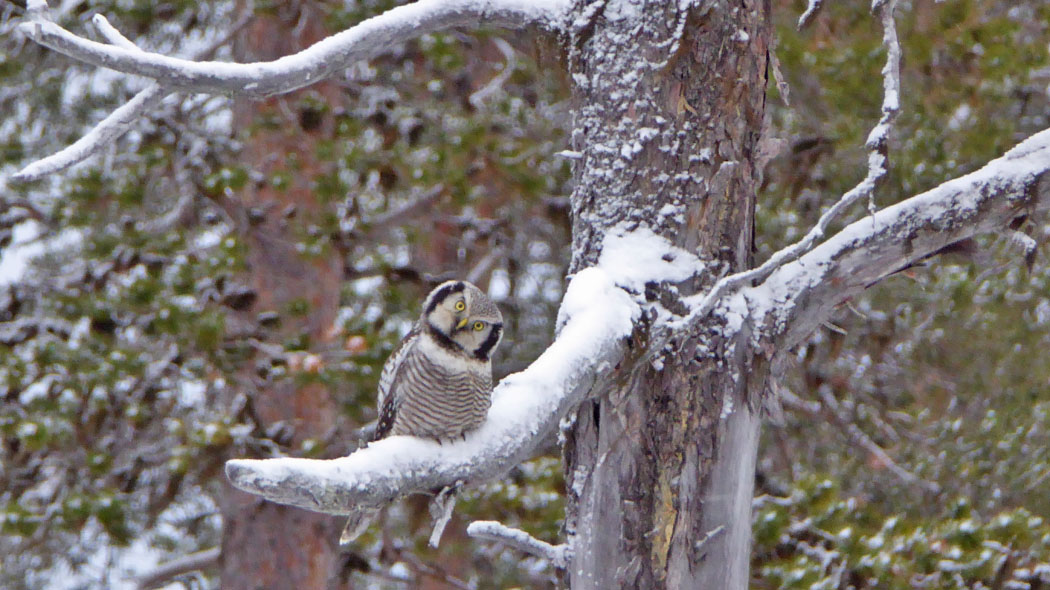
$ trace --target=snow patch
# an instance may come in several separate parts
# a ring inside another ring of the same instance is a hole
[[[702,271],[705,265],[694,255],[685,250],[672,245],[669,241],[646,228],[640,228],[621,234],[611,233],[605,238],[598,264],[618,284],[638,293],[643,292],[647,282],[681,282]]]

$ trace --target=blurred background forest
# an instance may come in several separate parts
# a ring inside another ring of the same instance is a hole
[[[451,277],[469,278],[491,291],[509,322],[496,362],[497,378],[522,368],[549,343],[568,261],[570,163],[555,154],[566,148],[572,115],[559,45],[530,31],[429,35],[321,84],[260,103],[220,96],[172,96],[105,155],[65,173],[23,186],[4,180],[21,166],[67,145],[146,84],[45,51],[15,31],[25,4],[3,0],[0,9],[0,586],[8,589],[134,587],[156,564],[201,551],[206,568],[158,582],[218,589],[217,549],[239,511],[220,469],[227,458],[287,455],[333,458],[352,449],[350,431],[374,418],[374,388],[382,361],[419,312],[420,300],[434,284]],[[1050,268],[1045,220],[1032,218],[1025,229],[1040,244],[1033,258],[1014,240],[996,236],[963,243],[872,288],[811,338],[780,378],[784,415],[764,429],[755,502],[752,588],[1050,588]],[[876,192],[883,207],[977,168],[1035,131],[1050,127],[1050,6],[1042,0],[901,1],[896,14],[904,53],[902,110],[892,136],[890,180]],[[757,261],[794,240],[867,171],[864,138],[878,117],[881,94],[881,29],[864,2],[831,1],[801,33],[795,29],[804,1],[774,1],[778,58],[786,95],[770,80],[770,131],[788,143],[766,170],[758,218]],[[472,519],[495,519],[556,542],[562,513],[560,457],[553,443],[548,453],[465,495],[439,549],[425,548],[430,526],[424,503],[407,500],[346,554],[342,582],[353,587],[554,587],[553,572],[530,556],[465,538],[464,525]],[[142,47],[185,56],[212,49],[217,60],[261,60],[291,53],[396,4],[388,0],[223,2],[69,0],[51,8],[61,24],[82,32],[99,12]],[[290,542],[304,553],[334,551],[340,519],[323,517],[327,536]]]

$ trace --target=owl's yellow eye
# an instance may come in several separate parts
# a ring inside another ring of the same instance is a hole
[[[464,301],[460,300],[455,303],[454,307],[456,311],[461,311],[465,310],[466,306]]]
[[[476,331],[480,331],[484,329],[484,323],[480,321],[476,321],[473,325],[473,329]]]

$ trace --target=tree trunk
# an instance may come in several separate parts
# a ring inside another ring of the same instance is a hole
[[[710,262],[704,284],[679,286],[682,291],[703,290],[722,274],[747,268],[751,261],[759,141],[764,113],[771,8],[763,1],[700,3],[681,13],[678,4],[648,0],[637,3],[609,2],[574,39],[570,60],[576,110],[574,148],[582,154],[573,199],[574,233],[572,271],[596,263],[604,235],[647,228]],[[722,336],[724,317],[713,315],[698,334],[677,334],[672,351],[662,359],[662,368],[644,367],[604,396],[581,407],[566,434],[565,463],[569,501],[566,525],[576,551],[568,573],[573,590],[593,588],[747,588],[750,551],[750,511],[759,428],[756,405],[765,377],[746,345]],[[652,285],[645,295],[674,311],[678,293],[671,285]],[[636,330],[636,341],[645,341],[644,326]]]
[[[296,224],[306,224],[326,208],[312,191],[312,181],[323,171],[314,151],[302,147],[332,133],[334,124],[329,113],[313,119],[299,112],[296,101],[304,93],[320,93],[332,104],[339,104],[340,92],[330,83],[320,83],[306,90],[258,102],[241,99],[234,107],[235,127],[245,139],[244,166],[261,174],[262,182],[250,182],[227,207],[234,219],[240,221],[249,281],[258,297],[242,319],[250,322],[259,311],[278,311],[282,322],[271,340],[279,342],[306,336],[313,350],[325,349],[338,308],[343,264],[338,256],[309,256],[296,251]],[[220,582],[225,590],[269,588],[337,588],[339,518],[262,501],[227,486],[220,500],[224,523]],[[253,411],[264,429],[283,424],[293,450],[308,438],[323,442],[338,420],[339,409],[329,391],[318,382],[302,384],[292,376],[262,389],[252,399]],[[270,60],[299,51],[327,35],[320,24],[321,18],[306,5],[291,3],[281,6],[272,17],[257,17],[238,45],[238,62]],[[269,181],[279,174],[287,174],[289,180],[282,188]],[[252,129],[259,120],[276,120],[281,124]],[[291,223],[282,215],[291,206],[298,210]],[[305,314],[289,313],[292,307],[305,306]],[[245,374],[254,370],[249,362]]]

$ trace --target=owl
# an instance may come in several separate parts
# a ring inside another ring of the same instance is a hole
[[[475,285],[464,281],[448,281],[435,288],[425,300],[420,318],[386,361],[379,379],[377,404],[379,417],[373,441],[392,435],[409,435],[441,441],[463,436],[481,425],[490,406],[492,386],[491,355],[502,339],[502,315],[490,298]]]
[[[494,303],[476,285],[463,281],[448,281],[435,288],[426,298],[420,318],[388,358],[380,374],[377,403],[379,418],[371,440],[376,440],[393,435],[409,435],[442,441],[464,436],[483,423],[491,403],[492,382],[491,355],[502,339],[502,315]],[[342,545],[350,543],[366,529],[376,517],[379,509],[372,507],[352,510],[339,540]]]

